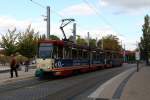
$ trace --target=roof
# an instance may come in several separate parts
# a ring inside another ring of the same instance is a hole
[[[134,55],[135,53],[135,51],[125,51],[125,54],[128,55]],[[124,53],[124,51],[121,51],[122,56]]]
[[[70,41],[58,40],[42,40],[38,42],[41,43],[52,43],[54,45],[59,46],[63,46],[70,47],[68,46],[79,49],[84,49],[88,50],[88,49],[96,51],[106,52],[110,53],[108,52],[118,53],[119,51],[105,50],[103,50],[99,48],[94,47],[90,47],[85,45],[74,44],[74,43]]]
[[[40,40],[39,43],[51,43],[55,45],[62,46],[64,45],[64,41],[62,40]]]

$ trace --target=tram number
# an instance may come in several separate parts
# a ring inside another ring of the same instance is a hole
[[[55,63],[55,67],[59,68],[63,66],[62,65],[61,61],[59,61]]]

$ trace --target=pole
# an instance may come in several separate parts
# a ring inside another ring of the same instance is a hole
[[[73,26],[73,41],[76,45],[76,23],[74,23]]]
[[[88,41],[89,53],[89,67],[91,67],[91,57],[93,56],[91,56],[90,43],[90,35],[88,31],[87,36],[88,34]]]
[[[135,54],[136,59],[137,63],[137,73],[139,71],[139,67],[140,59],[140,52],[138,42],[137,43],[137,50]]]
[[[47,39],[49,39],[50,35],[50,8],[51,7],[47,6]]]
[[[137,73],[139,71],[139,67],[140,57],[140,52],[138,51],[136,51],[135,54],[137,65]]]
[[[139,60],[137,60],[137,72],[139,72]]]
[[[87,39],[88,37],[88,46],[90,46],[90,36],[88,31],[87,35],[88,35]]]
[[[96,36],[96,44],[95,44],[97,48],[99,46],[97,44],[98,40]]]
[[[103,36],[102,38],[101,47],[103,51]]]
[[[124,62],[125,64],[126,59],[126,55],[125,44],[124,45],[124,50],[123,54]]]

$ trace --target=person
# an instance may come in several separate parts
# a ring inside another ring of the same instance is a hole
[[[15,55],[11,55],[12,57],[10,64],[10,70],[11,78],[13,78],[13,71],[15,71],[16,78],[17,76],[18,78],[17,66],[16,65],[17,63]]]
[[[25,72],[28,72],[29,62],[29,58],[26,62],[25,60]]]

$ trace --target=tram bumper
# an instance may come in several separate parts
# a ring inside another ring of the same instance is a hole
[[[35,76],[38,77],[43,77],[44,75],[44,70],[42,69],[37,69],[35,72]]]
[[[35,73],[35,77],[43,78],[44,77],[50,77],[48,78],[55,76],[52,74],[54,73],[50,71],[46,71],[42,69],[37,69]]]

